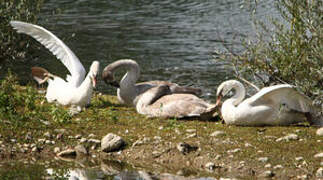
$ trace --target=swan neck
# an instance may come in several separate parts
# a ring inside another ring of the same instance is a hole
[[[235,106],[236,106],[242,102],[245,97],[246,91],[243,85],[239,82],[240,83],[236,83],[233,87],[234,91],[235,91],[235,95],[231,98],[230,99],[232,100],[232,104]]]

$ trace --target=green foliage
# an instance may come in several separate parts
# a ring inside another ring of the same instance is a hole
[[[68,111],[60,107],[58,107],[54,104],[50,106],[50,113],[52,117],[52,119],[54,122],[61,123],[66,123],[70,122],[71,118],[72,117]]]
[[[323,42],[322,26],[323,12],[322,14],[323,1],[316,1],[280,0],[276,2],[276,6],[279,11],[284,22],[275,19],[271,19],[271,23],[267,24],[257,21],[256,24],[261,30],[258,35],[257,42],[253,42],[245,43],[246,51],[242,55],[234,56],[234,63],[239,71],[251,73],[260,79],[266,85],[273,83],[282,83],[284,82],[295,85],[306,94],[322,102],[323,98]],[[264,76],[269,78],[266,80],[263,78]]]
[[[32,23],[35,23],[37,19],[37,14],[39,13],[43,0],[2,0],[0,3],[0,62],[11,59],[22,58],[25,56],[26,48],[28,48],[31,38],[22,37],[18,36],[16,32],[12,28],[9,23],[12,20],[19,20]]]

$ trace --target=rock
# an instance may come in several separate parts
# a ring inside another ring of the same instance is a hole
[[[193,134],[189,134],[185,139],[194,138],[192,137],[197,137],[197,134],[195,133],[191,133]]]
[[[76,151],[73,149],[68,149],[63,151],[62,151],[57,154],[57,156],[63,157],[70,156],[76,156]]]
[[[322,127],[320,128],[316,131],[316,134],[319,136],[323,136],[323,127]]]
[[[251,147],[253,146],[249,143],[245,143],[245,147]]]
[[[223,131],[215,131],[209,135],[212,137],[224,136],[225,134],[225,132]]]
[[[91,133],[91,134],[88,135],[88,138],[95,138],[97,136],[95,135]]]
[[[213,162],[207,162],[209,163],[205,164],[205,168],[209,170],[214,170],[216,166],[215,165]]]
[[[271,168],[273,166],[271,164],[267,164],[266,163],[265,168]]]
[[[301,157],[296,157],[295,160],[297,161],[301,161],[305,158]]]
[[[321,166],[316,172],[316,177],[318,177],[323,178],[323,169]]]
[[[96,139],[88,139],[87,142],[89,143],[96,144],[100,144],[102,142],[100,140]]]
[[[80,143],[84,143],[88,141],[87,139],[83,137],[83,138],[80,139]]]
[[[32,148],[32,152],[38,152],[39,150],[36,146]]]
[[[258,161],[263,162],[264,162],[264,163],[268,161],[268,157],[262,157],[258,158]]]
[[[196,131],[196,129],[186,129],[186,132],[189,133],[195,133]]]
[[[59,147],[55,147],[54,150],[55,155],[56,154],[60,152],[60,148]]]
[[[101,151],[105,152],[109,152],[121,150],[119,149],[126,144],[124,140],[119,136],[116,135],[112,133],[107,134],[103,139],[102,137],[101,144]]]
[[[44,132],[44,137],[51,138],[51,136],[50,132],[46,132],[45,134]]]
[[[317,158],[323,158],[323,152],[317,154],[315,154],[314,157]]]
[[[275,174],[271,171],[270,170],[263,172],[261,175],[261,177],[270,178],[274,176]]]
[[[216,155],[215,158],[215,160],[219,160],[222,156],[220,155]]]
[[[276,139],[276,142],[279,142],[284,140],[287,141],[294,140],[298,140],[298,135],[294,134],[287,134],[289,135]]]
[[[241,151],[241,149],[239,148],[235,148],[237,149],[229,150],[228,149],[227,153],[236,153]]]
[[[82,137],[82,135],[78,134],[75,136],[75,139],[81,139]]]
[[[63,134],[67,133],[67,130],[65,129],[56,129],[54,130],[56,133],[60,133]]]
[[[88,153],[87,149],[82,145],[79,145],[75,146],[74,150],[76,151],[76,155],[79,156],[87,155]]]
[[[184,154],[190,153],[191,151],[195,151],[199,148],[195,146],[192,146],[184,142],[181,142],[176,145],[178,146],[176,146],[179,151]]]
[[[282,165],[277,165],[272,168],[276,169],[274,170],[281,169],[284,167]]]
[[[31,133],[28,133],[25,135],[25,139],[29,141],[33,139],[32,138]]]

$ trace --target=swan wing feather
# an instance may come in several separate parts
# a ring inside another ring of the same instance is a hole
[[[296,89],[294,86],[287,84],[282,84],[264,88],[253,96],[247,99],[246,98],[246,102],[253,106],[261,105],[266,104],[273,107],[279,107],[282,105],[287,105],[287,107],[293,110],[299,111],[302,112],[312,112],[313,109],[311,100],[309,98],[298,91]]]
[[[84,79],[86,72],[83,66],[75,54],[58,38],[52,33],[44,28],[39,26],[19,21],[11,21],[10,23],[13,28],[17,30],[18,33],[23,33],[29,35],[35,39],[43,45],[57,57],[66,67],[69,71],[72,77],[67,79],[70,85],[77,87],[81,84]]]

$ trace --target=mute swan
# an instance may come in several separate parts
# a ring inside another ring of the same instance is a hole
[[[139,83],[135,84],[138,79],[140,74],[140,70],[139,66],[136,61],[129,59],[122,59],[124,60],[119,60],[112,63],[105,67],[102,73],[102,77],[105,82],[109,84],[118,88],[117,93],[118,99],[121,103],[129,105],[136,106],[137,102],[141,95],[149,89],[156,86],[161,85],[168,85],[172,93],[186,93],[200,95],[202,90],[196,88],[186,87],[180,86],[175,83],[164,81],[152,81]],[[126,68],[127,72],[123,77],[120,82],[120,84],[115,81],[114,75],[117,70],[122,68]]]
[[[246,91],[243,85],[239,81],[233,80],[229,80],[222,83],[217,90],[217,106],[220,102],[222,97],[226,95],[230,90],[235,89],[235,95],[229,99],[228,99],[222,104],[221,111],[222,116],[226,124],[246,126],[280,125],[288,125],[306,121],[306,120],[317,125],[322,125],[322,116],[320,120],[313,120],[311,114],[315,112],[315,107],[313,107],[309,98],[301,94],[291,85],[286,84],[270,86],[262,89],[251,97],[244,100]]]
[[[210,104],[192,94],[185,94],[173,93],[168,85],[159,85],[148,90],[144,93],[142,95],[138,101],[136,105],[136,109],[138,113],[146,115],[150,117],[161,117],[168,118],[173,117],[177,118],[194,117],[199,117],[206,120],[210,119],[215,116],[215,112],[217,109],[217,105]]]
[[[81,111],[83,107],[89,103],[91,98],[93,89],[96,85],[96,77],[98,73],[99,69],[99,61],[93,61],[89,72],[85,78],[85,69],[76,56],[62,41],[53,34],[47,30],[42,27],[35,25],[23,22],[17,21],[11,21],[10,23],[13,28],[17,30],[18,33],[23,33],[31,36],[37,40],[54,54],[66,67],[69,71],[71,75],[67,75],[66,81],[59,77],[48,72],[46,69],[38,67],[33,67],[32,72],[34,79],[40,84],[48,81],[48,85],[46,94],[46,98],[48,102],[56,101],[62,105],[71,105],[72,107],[76,107],[78,111]]]

